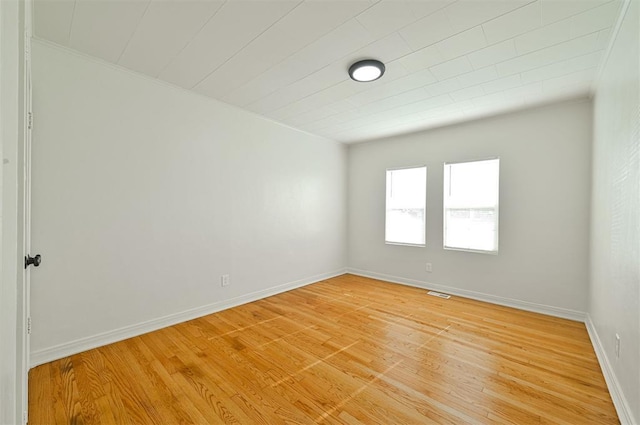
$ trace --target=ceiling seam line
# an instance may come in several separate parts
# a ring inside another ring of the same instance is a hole
[[[196,83],[189,88],[194,89],[210,76],[227,63],[243,51],[252,43],[258,38],[264,34],[272,28],[279,22],[284,19],[304,3],[304,0],[300,0],[296,6],[291,9],[285,14],[279,18],[257,35],[244,45],[240,50],[236,51],[233,55],[228,58],[221,64],[211,71]]]
[[[140,27],[140,25],[147,13],[149,8],[151,5],[152,1],[148,0],[147,5],[142,15],[139,19],[135,29],[132,33],[116,61],[118,65],[123,56],[131,42],[131,41],[134,37],[138,31]]]
[[[182,52],[188,48],[188,47],[211,21],[213,19],[217,16],[220,11],[228,2],[227,0],[224,0],[222,5],[217,9],[215,11],[198,30],[175,55],[171,58],[169,60],[162,68],[155,77],[159,78],[166,69],[179,57]]]
[[[71,39],[76,9],[77,3],[78,0],[75,0],[73,4],[72,14],[69,29],[67,36],[68,37],[67,41],[67,45],[70,46],[71,44]]]

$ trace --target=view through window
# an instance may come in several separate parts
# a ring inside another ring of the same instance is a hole
[[[403,244],[425,246],[426,187],[426,167],[418,167],[386,170],[386,211],[385,242],[395,244]]]
[[[499,189],[499,159],[486,160],[460,163],[445,163],[444,172],[444,248],[498,253],[498,211]]]

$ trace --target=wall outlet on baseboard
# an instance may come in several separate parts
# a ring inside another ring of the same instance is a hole
[[[222,287],[229,286],[230,284],[230,278],[228,274],[225,274],[221,276],[221,285]]]
[[[616,333],[615,336],[615,350],[616,358],[619,358],[620,354],[620,338],[619,334]]]
[[[432,272],[432,263],[426,263],[426,268],[425,268],[427,272]]]

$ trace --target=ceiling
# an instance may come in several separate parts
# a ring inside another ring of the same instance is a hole
[[[34,35],[41,38],[261,115],[298,129],[343,142],[354,142],[439,126],[566,98],[588,95],[618,16],[622,0],[202,0],[34,0]],[[353,62],[369,57],[386,62],[386,74],[375,82],[361,83],[350,80],[346,71]]]

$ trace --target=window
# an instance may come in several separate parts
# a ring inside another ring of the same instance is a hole
[[[444,170],[444,248],[494,253],[498,252],[498,210],[499,188],[499,159],[486,160],[460,163],[445,163]]]
[[[425,242],[426,173],[426,167],[414,167],[416,168],[392,169],[386,171],[386,209],[385,242],[393,244],[402,244],[424,246]]]

